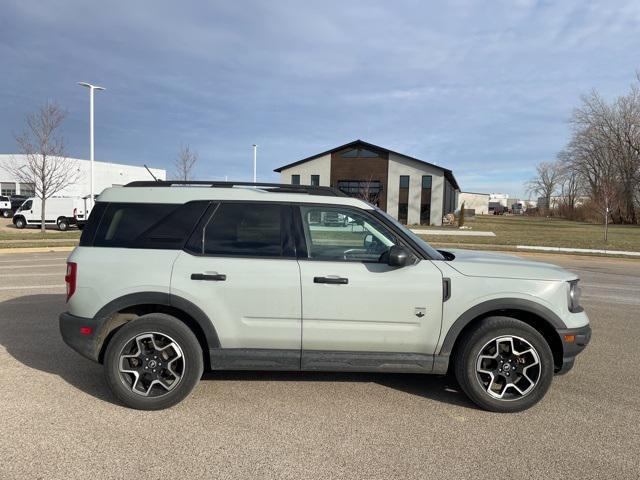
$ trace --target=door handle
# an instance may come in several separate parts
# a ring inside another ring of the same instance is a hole
[[[190,279],[191,277],[191,280],[214,281],[226,281],[226,275],[224,274],[208,274],[196,273],[192,273]]]
[[[325,284],[348,284],[348,278],[338,277],[314,277],[314,283]]]

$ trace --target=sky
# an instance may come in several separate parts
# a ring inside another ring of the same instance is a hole
[[[96,160],[166,168],[170,177],[180,145],[188,145],[200,155],[194,175],[199,179],[251,180],[252,172],[252,144],[258,144],[258,179],[264,181],[279,181],[273,169],[358,138],[453,170],[463,191],[498,192],[526,198],[523,183],[532,176],[537,162],[553,160],[570,136],[569,117],[583,95],[595,89],[610,99],[626,91],[640,68],[640,2],[604,1],[378,1],[162,1],[62,1],[2,0],[0,19],[0,154],[18,151],[14,136],[24,128],[24,117],[46,101],[55,101],[68,111],[63,130],[69,156],[88,158],[88,93],[77,81],[96,83],[107,89],[96,94]]]

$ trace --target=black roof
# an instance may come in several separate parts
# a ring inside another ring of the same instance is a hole
[[[401,153],[358,139],[348,143],[311,156],[283,166],[273,170],[276,172],[281,172],[281,171],[315,159],[323,156],[346,148],[360,146],[380,150],[402,156],[418,162],[443,171],[445,177],[455,189],[460,190],[460,188],[451,170],[442,167],[410,156],[405,154]]]

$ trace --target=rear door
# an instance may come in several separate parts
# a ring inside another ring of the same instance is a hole
[[[222,347],[211,351],[213,368],[299,369],[301,344],[301,313],[300,272],[295,256],[294,241],[291,235],[292,208],[288,205],[260,203],[225,202],[212,205],[193,235],[186,248],[177,258],[172,272],[171,293],[190,301],[202,309],[213,323]]]
[[[402,244],[396,235],[379,220],[362,210],[348,207],[320,206],[299,206],[299,213],[304,233],[307,252],[300,260],[303,309],[303,369],[330,368],[333,363],[337,368],[358,369],[376,369],[380,366],[404,362],[402,354],[419,354],[406,361],[412,364],[419,357],[424,362],[416,370],[429,370],[441,328],[442,303],[442,275],[431,261],[425,259],[401,268],[391,267],[385,262],[385,254],[391,245]],[[318,219],[345,217],[344,223],[327,225]],[[356,354],[353,358],[337,355],[338,351]]]

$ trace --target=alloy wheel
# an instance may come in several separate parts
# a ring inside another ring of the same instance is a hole
[[[182,378],[185,368],[184,354],[181,348],[170,336],[157,332],[148,332],[137,335],[126,342],[120,353],[118,360],[118,367],[120,378],[126,387],[134,393],[146,397],[160,397],[174,390]]]
[[[478,381],[487,394],[494,398],[507,401],[517,400],[529,394],[540,380],[541,370],[540,358],[535,348],[526,340],[517,336],[500,336],[486,343],[479,352],[476,361],[476,376]]]

